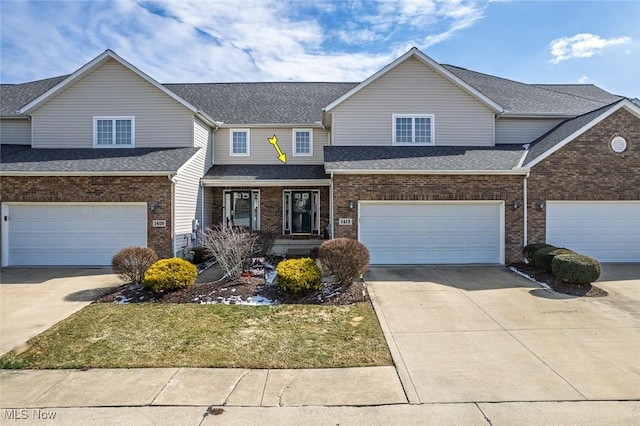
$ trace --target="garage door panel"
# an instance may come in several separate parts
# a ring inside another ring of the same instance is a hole
[[[126,246],[146,246],[146,205],[137,204],[78,204],[69,203],[65,204],[9,204],[8,241],[8,264],[17,266],[40,265],[46,266],[65,265],[109,265],[112,257],[117,251]]]
[[[547,243],[569,248],[596,258],[602,262],[640,262],[640,202],[570,202],[548,201],[547,206]]]
[[[422,203],[418,202],[378,203],[373,202],[360,204],[359,233],[360,241],[367,246],[371,254],[371,264],[485,263],[501,263],[501,257],[503,234],[500,221],[502,205],[496,202],[480,203]]]

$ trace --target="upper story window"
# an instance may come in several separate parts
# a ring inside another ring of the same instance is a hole
[[[230,156],[250,156],[250,133],[248,129],[231,129],[230,132]]]
[[[135,117],[94,117],[94,127],[93,131],[94,137],[94,147],[134,147],[135,143]]]
[[[293,154],[296,156],[313,156],[313,133],[312,129],[293,129]]]
[[[434,144],[434,115],[430,114],[410,115],[393,114],[393,143],[397,145],[408,144]]]

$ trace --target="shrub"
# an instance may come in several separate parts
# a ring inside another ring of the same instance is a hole
[[[162,259],[153,264],[146,272],[144,278],[144,285],[156,293],[162,293],[169,292],[188,287],[194,284],[198,274],[195,266],[186,260],[179,258],[170,258],[168,259]]]
[[[127,280],[135,284],[139,284],[143,281],[145,273],[149,267],[155,263],[158,259],[156,252],[153,249],[145,247],[127,247],[119,251],[112,259],[112,267],[114,272],[119,275],[122,279]]]
[[[552,246],[547,247],[539,249],[534,252],[533,256],[534,266],[544,270],[551,273],[552,271],[552,261],[554,257],[560,254],[576,254],[573,251],[565,248],[559,248]]]
[[[276,268],[278,285],[283,291],[287,292],[298,293],[302,291],[318,290],[322,289],[321,275],[320,270],[313,260],[309,258],[299,258],[286,260],[279,263]]]
[[[252,235],[255,236],[255,243],[254,250],[253,254],[259,257],[264,257],[268,255],[271,251],[276,239],[276,234],[270,231],[257,230],[252,232]]]
[[[598,279],[601,273],[601,267],[599,262],[595,259],[584,255],[573,253],[568,253],[564,254],[559,254],[552,258],[552,273],[558,278],[564,281],[574,284],[590,284]]]
[[[256,251],[256,236],[249,233],[246,229],[234,227],[230,228],[223,225],[219,225],[208,229],[200,233],[203,248],[204,246],[217,260],[222,270],[227,276],[232,278],[239,277],[243,269],[243,261]]]
[[[192,253],[193,251],[193,256],[191,262],[197,265],[203,262],[212,258],[213,257],[209,252],[206,247],[198,246],[193,248]]]
[[[534,254],[537,250],[549,247],[553,247],[549,244],[545,243],[531,243],[533,244],[529,244],[523,248],[523,255],[527,263],[532,263]]]
[[[354,280],[361,276],[366,270],[369,264],[369,251],[363,244],[353,239],[345,238],[336,238],[322,243],[319,250],[319,258],[323,265],[335,276],[339,283],[344,284],[352,284]]]

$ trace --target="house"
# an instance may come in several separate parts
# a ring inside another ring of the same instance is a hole
[[[572,248],[606,262],[640,262],[640,108],[637,101],[614,95],[592,85],[531,85],[437,63],[415,47],[361,83],[250,83],[160,84],[109,49],[72,74],[34,82],[0,85],[0,178],[2,265],[107,265],[118,248],[131,245],[152,246],[160,256],[182,255],[197,243],[197,230],[220,223],[269,231],[279,235],[276,250],[285,251],[317,245],[326,237],[354,237],[369,247],[372,264],[485,263],[502,264],[520,260],[523,244],[544,241]]]

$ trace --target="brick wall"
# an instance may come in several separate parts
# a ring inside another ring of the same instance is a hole
[[[528,208],[528,242],[544,242],[546,237],[546,209],[541,210],[538,206],[541,201],[556,200],[612,201],[619,200],[640,200],[640,119],[624,109],[620,109],[532,168],[528,184],[529,203]],[[610,146],[611,139],[616,136],[623,136],[627,141],[627,150],[622,153],[615,153]]]
[[[309,238],[309,236],[300,237],[296,236],[282,235],[283,199],[283,190],[320,190],[320,211],[322,230],[329,222],[329,187],[283,187],[279,186],[277,187],[270,187],[250,188],[244,187],[210,188],[211,193],[210,197],[212,201],[212,223],[205,226],[218,224],[222,221],[223,209],[223,192],[226,190],[243,190],[260,189],[260,225],[261,229],[275,233],[280,238]]]
[[[160,257],[172,257],[171,212],[171,183],[166,176],[151,177],[101,176],[77,176],[71,177],[49,176],[26,177],[22,176],[3,176],[0,183],[0,202],[134,202],[157,203],[158,207],[155,212],[148,211],[147,236],[147,244],[157,252]],[[151,226],[153,219],[166,220],[167,228],[155,228]]]
[[[523,240],[523,208],[514,211],[511,207],[516,200],[521,206],[523,199],[523,176],[474,176],[452,175],[334,175],[334,236],[339,237],[347,237],[357,239],[357,202],[361,200],[419,200],[423,201],[464,200],[478,200],[505,201],[505,262],[510,263],[520,260]],[[353,226],[337,226],[338,218],[352,218]],[[349,209],[349,200],[353,200],[356,206],[353,210]]]

